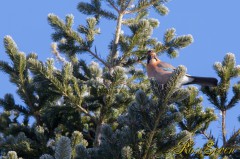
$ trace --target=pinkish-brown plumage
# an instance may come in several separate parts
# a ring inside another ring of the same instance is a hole
[[[160,84],[166,84],[169,79],[172,75],[175,68],[175,67],[170,64],[169,64],[158,59],[156,53],[151,50],[147,52],[147,74],[149,78],[153,78],[157,80]],[[207,77],[203,77],[191,76],[187,74],[186,74],[180,82],[181,82],[181,85],[193,84],[197,84],[207,86],[216,86],[218,81],[216,78]]]

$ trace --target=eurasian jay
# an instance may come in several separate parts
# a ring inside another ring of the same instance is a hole
[[[156,53],[151,50],[147,52],[147,73],[149,78],[153,78],[157,80],[159,83],[160,84],[166,84],[169,79],[172,75],[173,72],[175,68],[172,65],[162,61],[158,59]],[[180,83],[181,85],[196,84],[203,86],[217,86],[218,81],[216,78],[208,77],[201,77],[193,76],[186,74]]]

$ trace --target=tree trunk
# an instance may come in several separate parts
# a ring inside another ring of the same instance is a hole
[[[97,125],[96,130],[95,137],[94,141],[93,146],[96,147],[100,146],[101,142],[101,136],[102,126],[103,122],[102,119],[100,119]]]
[[[223,143],[223,147],[226,143],[226,110],[223,110],[222,113],[222,133]]]

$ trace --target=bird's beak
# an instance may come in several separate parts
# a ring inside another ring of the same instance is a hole
[[[149,64],[152,59],[155,59],[157,62],[158,60],[156,56],[157,55],[148,54],[147,59],[147,64]]]
[[[147,59],[147,63],[149,63],[151,59],[152,58],[150,54],[148,54]]]

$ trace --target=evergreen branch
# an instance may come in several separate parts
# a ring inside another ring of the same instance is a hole
[[[183,48],[189,45],[193,42],[193,38],[192,35],[182,35],[184,36],[180,36],[172,40],[172,42],[171,42],[173,47],[179,49],[179,48]]]
[[[140,57],[139,56],[142,55],[143,52],[146,51],[146,45],[150,45],[155,42],[153,39],[149,39],[150,35],[151,36],[153,28],[157,26],[158,25],[158,21],[157,20],[149,19],[141,19],[140,17],[144,18],[143,17],[147,14],[143,13],[139,13],[136,19],[132,20],[132,22],[127,21],[129,27],[133,34],[132,36],[125,36],[122,34],[120,34],[119,42],[118,45],[119,45],[121,50],[123,53],[122,57],[118,58],[116,65],[120,65],[126,58],[131,56],[132,55],[138,56],[138,59],[138,60],[130,59],[128,60],[139,61]],[[133,51],[134,47],[135,48],[138,47],[136,51]]]
[[[62,94],[75,104],[76,104],[77,108],[79,108],[81,112],[83,112],[85,114],[90,117],[93,122],[96,123],[96,121],[95,117],[91,115],[91,113],[81,106],[78,101],[74,98],[74,96],[67,94],[69,93],[63,92]]]
[[[21,105],[18,105],[18,104],[14,106],[14,108],[25,115],[30,115],[30,110],[27,108]]]
[[[117,87],[124,82],[125,82],[125,78],[123,77],[124,73],[124,70],[118,67],[113,71],[114,72],[107,74],[111,76],[106,77],[108,75],[106,74],[105,79],[106,78],[110,77],[111,84],[109,85],[107,91],[106,89],[106,93],[103,96],[103,100],[104,106],[101,107],[97,123],[95,136],[94,143],[94,147],[98,147],[100,144],[102,133],[102,128],[104,121],[109,113],[111,109],[110,108],[111,106],[114,102],[114,98],[116,91],[116,87]]]
[[[155,50],[157,52],[163,53],[163,52],[167,51],[168,48],[165,46],[160,42],[156,42],[155,47],[154,51]]]
[[[208,99],[213,105],[219,109],[221,109],[221,107],[220,103],[218,99],[217,88],[203,87],[202,86],[201,90],[206,96],[207,94]]]
[[[79,36],[77,32],[72,30],[71,26],[68,25],[63,22],[65,21],[63,21],[57,16],[53,14],[49,14],[48,16],[48,20],[50,24],[53,28],[57,30],[57,34],[62,34],[63,31],[67,36],[71,37],[77,41],[80,45],[83,45],[83,41],[82,37]],[[69,17],[71,16],[67,16]],[[70,18],[66,18],[68,19]]]
[[[139,12],[136,17],[132,18],[128,18],[123,20],[123,24],[129,26],[135,24],[136,24],[141,20],[148,15],[147,11],[143,10],[144,11]]]
[[[240,99],[240,82],[239,84],[235,84],[233,87],[233,89],[234,95],[230,101],[227,105],[226,108],[228,110],[235,106],[237,102],[238,103]]]
[[[108,3],[119,13],[120,13],[120,11],[115,5],[113,0],[107,0]]]
[[[25,76],[27,76],[26,72],[27,74],[26,62],[26,58],[24,54],[19,54],[18,59],[19,60],[15,60],[19,62],[18,65],[19,65],[17,71],[18,69],[19,81],[19,88],[17,92],[19,93],[20,97],[22,97],[26,103],[30,108],[31,109],[35,108],[34,107],[34,101],[31,100],[33,100],[31,92],[28,91],[30,90],[26,87],[29,87],[30,83],[26,80],[29,78]]]
[[[100,16],[102,16],[106,18],[115,20],[116,18],[116,17],[112,12],[106,11],[101,8],[101,1],[99,0],[91,0],[91,3],[81,2],[79,3],[77,7],[79,11],[83,13],[83,14],[90,15],[94,15],[96,19],[99,19]]]
[[[84,60],[79,60],[79,65],[82,69],[84,71],[84,75],[88,78],[86,80],[93,78],[92,77],[91,71],[87,65]]]
[[[18,66],[19,64],[18,69],[19,79],[22,86],[23,86],[25,82],[24,73],[26,70],[26,56],[25,58],[24,54],[19,54],[19,58],[18,62],[19,60]]]
[[[78,81],[77,83],[77,78],[73,77],[72,79],[73,81],[73,87],[76,93],[79,98],[81,97],[81,92],[79,88]]]
[[[80,99],[76,100],[72,94],[64,87],[63,83],[60,82],[53,74],[49,74],[49,72],[45,66],[37,60],[35,59],[29,59],[28,61],[30,65],[30,69],[34,72],[39,74],[39,73],[47,79],[54,85],[56,90],[61,94],[66,97],[76,105],[80,110],[81,111],[87,115],[91,118],[93,122],[95,122],[95,118],[90,114],[90,112],[83,108],[80,103]]]
[[[79,36],[77,32],[66,26],[63,21],[59,19],[56,15],[50,14],[49,13],[48,19],[50,23],[54,28],[62,30],[70,37],[71,37],[75,40],[80,44],[80,50],[81,48],[89,53],[95,58],[98,60],[107,67],[109,68],[108,64],[95,53],[91,51],[89,47],[85,46],[83,39]],[[93,28],[96,24],[94,20],[90,19],[87,20],[87,21],[89,29],[93,29],[92,26]],[[85,33],[91,33],[92,30],[88,31],[88,29],[86,28],[81,27],[81,31],[84,31],[85,29]],[[98,33],[98,30],[95,30],[96,33]],[[92,37],[91,38],[92,40]]]
[[[207,131],[201,131],[200,133],[205,136],[206,139],[209,140],[214,140],[214,138],[210,136],[205,132]],[[216,144],[212,145],[216,148],[218,148]]]
[[[10,75],[10,76],[14,76],[16,74],[14,72],[16,71],[9,65],[10,64],[4,61],[0,61],[0,70],[1,70]]]
[[[132,159],[133,151],[131,147],[130,146],[126,146],[124,147],[123,147],[121,151],[122,157],[124,159]]]
[[[67,15],[65,20],[66,22],[66,26],[67,28],[71,28],[74,22],[74,17],[71,13],[70,15]]]
[[[21,68],[26,66],[23,63],[22,61],[20,66],[20,60],[23,55],[20,53],[19,52],[16,44],[13,39],[9,36],[5,36],[4,40],[4,44],[5,46],[6,52],[10,58],[13,63],[14,66],[12,68],[7,62],[1,61],[0,62],[0,70],[2,70],[10,75],[10,81],[18,86],[19,82],[19,69],[23,69]],[[18,67],[21,66],[23,66],[22,67]]]
[[[54,157],[50,155],[46,154],[42,155],[39,159],[54,159]]]
[[[147,2],[146,4],[144,1],[145,1],[147,0],[142,0],[142,3],[143,1],[145,4],[143,6],[139,7],[135,7],[134,9],[125,11],[124,13],[126,14],[130,14],[142,11],[142,10],[146,9],[152,5],[156,4],[158,1],[159,0],[152,0],[151,2]]]
[[[24,114],[24,115],[28,115],[30,113],[29,109],[24,107],[21,105],[16,105],[13,97],[12,94],[7,94],[3,97],[5,98],[3,99],[0,98],[0,106],[4,106],[3,107],[6,111],[15,110],[16,110]]]
[[[182,119],[181,110],[176,108],[173,103],[182,101],[189,93],[179,87],[179,82],[185,73],[184,67],[177,68],[168,82],[164,86],[155,84],[151,81],[153,92],[151,92],[149,82],[142,71],[138,71],[133,65],[146,59],[146,51],[149,47],[154,48],[156,52],[167,52],[170,57],[176,57],[179,49],[188,46],[192,41],[192,36],[175,37],[175,29],[168,30],[164,37],[165,44],[161,43],[151,37],[154,28],[158,26],[158,20],[148,19],[147,14],[151,7],[161,14],[165,14],[169,11],[163,4],[169,0],[138,0],[135,7],[130,6],[135,0],[105,0],[113,13],[101,8],[103,0],[89,0],[91,1],[78,3],[78,10],[84,14],[96,16],[93,18],[88,18],[86,27],[81,25],[76,32],[73,28],[73,16],[69,15],[64,22],[54,15],[49,15],[50,24],[56,31],[52,36],[58,44],[59,51],[65,53],[70,62],[65,61],[62,70],[58,70],[54,67],[53,60],[49,60],[43,65],[34,54],[27,57],[18,51],[17,47],[11,37],[5,37],[6,52],[13,62],[13,66],[0,60],[0,70],[10,75],[10,81],[19,87],[18,93],[27,105],[26,110],[9,99],[8,100],[0,99],[0,104],[8,108],[4,115],[0,114],[0,139],[0,146],[5,138],[9,140],[9,148],[27,152],[25,156],[19,155],[25,158],[47,151],[51,152],[45,141],[38,141],[42,137],[51,138],[55,135],[57,141],[60,133],[68,135],[76,129],[84,133],[81,137],[80,133],[72,134],[72,145],[68,137],[62,137],[58,143],[50,146],[56,146],[55,159],[86,158],[140,158],[147,159],[168,157],[164,152],[177,146],[180,140],[190,139],[190,134],[205,131],[214,117],[213,110],[202,111],[201,100],[190,96],[189,105],[185,104],[186,118]],[[212,103],[223,111],[232,108],[239,100],[239,87],[233,88],[234,96],[226,106],[227,89],[230,85],[229,80],[239,75],[240,67],[234,67],[235,63],[231,58],[226,58],[223,63],[222,70],[218,72],[222,81],[218,87],[206,88],[205,92]],[[96,27],[101,16],[117,21],[116,29],[110,48],[110,53],[107,60],[102,58],[96,49],[91,49],[96,34],[100,32]],[[32,136],[33,127],[27,127],[29,115],[40,115],[41,119],[45,125],[41,133]],[[88,67],[85,62],[78,60],[77,53],[87,53],[104,65],[103,73],[99,65],[93,64]],[[152,94],[148,97],[138,94],[136,101],[129,108],[128,112],[117,119],[126,109],[127,105],[133,100],[132,94],[138,89],[142,89],[147,94]],[[18,138],[19,142],[10,142],[16,139],[12,136],[6,138],[6,134],[13,134],[23,130],[33,140]],[[239,141],[240,128],[228,141],[224,139],[227,146]],[[126,24],[132,32],[132,36],[125,36],[121,34],[122,24]],[[23,126],[15,125],[21,111],[25,116]],[[170,155],[169,157],[185,158],[192,158],[197,156],[185,154],[181,155]],[[178,121],[182,127],[192,132],[185,131],[178,133],[175,128]],[[9,118],[10,110],[16,110],[17,117],[13,119],[13,123]],[[124,15],[138,12],[137,16],[123,21]],[[43,155],[39,159],[52,159],[55,157],[48,155]],[[224,116],[222,126],[223,136],[226,124]],[[129,67],[135,71],[124,70],[119,66]],[[104,123],[109,123],[108,132],[104,130]],[[63,62],[56,47],[54,53]],[[33,79],[29,76],[28,69],[33,73]],[[210,139],[215,139],[211,136],[204,135]],[[61,102],[55,100],[61,96]],[[118,50],[122,55],[118,58]],[[43,112],[41,106],[47,106],[51,107],[44,107]],[[76,146],[76,151],[71,149]],[[116,11],[118,16],[114,15]]]
[[[130,19],[123,21],[123,24],[129,25],[128,26],[132,32],[133,35],[129,36],[126,36],[122,34],[120,34],[119,43],[120,48],[123,53],[122,57],[119,58],[116,65],[122,64],[122,63],[125,59],[131,55],[133,55],[138,56],[139,60],[141,58],[139,57],[146,49],[146,45],[150,45],[155,42],[153,39],[149,39],[150,35],[151,36],[153,28],[157,26],[158,25],[158,21],[157,20],[149,19],[141,19],[144,18],[146,16],[146,12],[142,12],[144,13],[139,13],[135,19]],[[138,47],[136,51],[133,51],[134,47],[135,48]]]
[[[176,32],[175,28],[171,28],[167,30],[164,35],[164,42],[167,43],[171,42],[171,41],[175,36],[176,35],[175,32]]]
[[[19,52],[17,46],[14,41],[10,36],[6,36],[4,40],[5,47],[8,54],[13,63],[13,67],[12,67],[8,64],[5,62],[1,61],[0,64],[0,68],[10,75],[11,81],[13,83],[17,85],[19,87],[18,88],[17,92],[24,101],[30,108],[31,109],[34,107],[33,102],[34,104],[33,99],[31,93],[33,92],[29,92],[28,86],[29,87],[31,87],[29,81],[30,83],[30,78],[27,71],[26,57],[24,53]]]
[[[228,110],[235,106],[239,101],[240,99],[238,96],[239,95],[234,95],[226,107],[226,110]]]
[[[180,78],[181,79],[182,79],[186,72],[186,70],[184,66],[179,66],[174,72],[173,76],[170,79],[164,87],[162,90],[161,86],[155,81],[151,81],[152,88],[154,93],[157,94],[157,95],[159,99],[159,104],[161,108],[165,108],[168,107],[168,101],[169,100],[176,90],[177,85],[178,86]],[[153,128],[148,137],[146,140],[146,148],[144,154],[143,159],[149,159],[150,149],[152,145],[153,139],[156,133],[157,133],[157,129],[159,125],[161,117],[162,117],[164,111],[159,111],[155,120]],[[176,118],[174,117],[173,117],[171,118]]]
[[[7,159],[18,159],[17,153],[14,151],[9,151],[7,154]]]
[[[161,4],[157,4],[153,5],[154,7],[154,8],[157,12],[158,13],[163,16],[168,14],[169,10],[167,7],[160,3]]]
[[[52,43],[51,46],[53,55],[55,56],[57,60],[64,64],[68,63],[67,62],[65,58],[61,56],[59,52],[57,47],[57,43]]]
[[[240,135],[240,129],[238,129],[229,139],[225,144],[225,145],[222,146],[225,147],[231,147],[235,145],[236,143],[237,145],[236,141],[236,137],[237,139]]]
[[[78,31],[81,33],[85,34],[86,44],[84,44],[86,47],[91,48],[93,43],[95,34],[99,34],[100,33],[100,29],[95,28],[97,24],[97,19],[95,18],[88,18],[87,21],[87,25],[86,27],[82,25],[79,26]]]
[[[56,146],[55,157],[57,159],[70,159],[71,157],[71,142],[69,138],[67,137],[61,137]]]
[[[76,154],[76,146],[79,145],[84,145],[82,146],[87,147],[88,145],[88,144],[87,140],[85,140],[83,135],[82,133],[78,131],[74,131],[72,134],[71,141],[71,147],[74,148],[75,148],[75,149],[72,150],[72,158],[73,158],[78,154]]]
[[[58,30],[62,29],[66,29],[66,27],[63,20],[62,20],[57,16],[53,14],[49,14],[48,17],[48,21],[52,27],[58,29]]]
[[[236,62],[235,59],[235,55],[232,53],[227,53],[225,57],[224,58],[223,62],[222,63],[223,67],[225,67],[229,70],[233,70],[235,66]]]
[[[131,6],[131,4],[135,1],[133,0],[129,0],[124,9],[123,7],[123,10],[125,10]]]
[[[180,102],[177,102],[179,111],[180,112],[183,114],[184,118],[182,122],[181,124],[180,122],[180,128],[181,126],[182,130],[186,130],[192,133],[197,134],[201,131],[202,131],[206,130],[209,125],[209,123],[217,118],[214,114],[214,110],[209,108],[207,108],[204,112],[203,110],[202,103],[202,99],[201,97],[197,97],[199,93],[196,87],[188,87],[189,95],[190,96]],[[175,95],[173,95],[173,98],[175,98]],[[177,101],[176,98],[175,101]]]
[[[160,121],[162,114],[163,113],[159,113],[157,116],[157,117],[152,130],[149,135],[149,137],[145,140],[147,140],[146,143],[146,149],[144,154],[143,159],[147,159],[149,158],[150,148],[152,144],[153,139],[157,131],[156,131]]]
[[[11,36],[5,36],[4,39],[4,46],[6,50],[6,52],[12,61],[15,61],[16,55],[18,53],[18,49],[16,44],[12,38]]]
[[[141,49],[134,51],[133,52],[134,46],[135,48],[139,40],[139,32],[141,32],[140,30],[137,35],[137,33],[132,36],[129,42],[128,43],[124,36],[120,36],[119,44],[121,48],[124,53],[123,54],[118,60],[116,63],[116,65],[121,65],[123,61],[125,61],[127,57],[130,57],[130,55],[135,55],[144,53],[148,50],[139,50]],[[139,59],[135,60],[135,62],[140,61]]]
[[[179,127],[183,130],[185,130],[189,131],[187,125],[182,121],[178,123]]]

